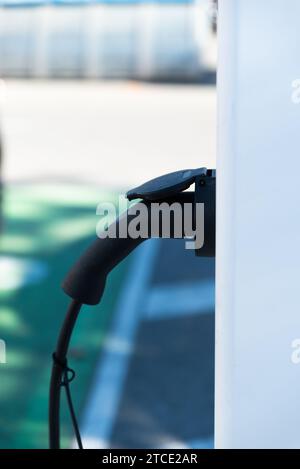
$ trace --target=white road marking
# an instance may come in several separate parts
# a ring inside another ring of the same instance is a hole
[[[213,279],[210,280],[193,282],[191,282],[184,284],[180,283],[164,284],[152,288],[145,299],[145,317],[148,319],[166,318],[176,317],[182,315],[197,314],[201,314],[210,312],[214,313],[214,298],[215,292]]]
[[[134,258],[124,284],[109,336],[107,339],[96,370],[91,393],[88,399],[88,403],[83,416],[81,430],[84,448],[109,448],[109,442],[116,416],[131,353],[136,331],[140,320],[140,315],[156,256],[159,240],[154,239],[146,242],[133,254]]]

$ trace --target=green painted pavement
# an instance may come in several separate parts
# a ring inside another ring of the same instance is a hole
[[[0,364],[0,448],[47,448],[48,387],[50,372],[50,359],[62,319],[69,300],[60,289],[60,283],[66,272],[83,249],[95,236],[95,229],[98,219],[95,212],[96,206],[101,200],[112,201],[117,197],[112,193],[102,193],[94,187],[71,184],[38,184],[12,185],[6,188],[3,197],[3,209],[4,219],[1,239],[0,328],[0,339],[6,340],[7,354],[7,364]],[[101,345],[110,320],[128,262],[119,265],[110,276],[102,304],[96,308],[83,307],[73,338],[69,358],[70,365],[76,369],[77,377],[71,386],[75,407],[79,415],[86,399],[95,364],[101,351]],[[62,441],[64,446],[69,446],[72,435],[70,422],[63,397],[62,414]]]

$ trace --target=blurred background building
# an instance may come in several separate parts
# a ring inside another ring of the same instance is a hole
[[[114,201],[129,188],[161,174],[186,167],[215,166],[215,3],[207,0],[119,1],[88,2],[68,1],[45,2],[32,0],[0,2],[0,123],[2,154],[2,218],[0,272],[0,338],[7,343],[7,364],[0,364],[0,448],[47,448],[47,407],[51,354],[68,301],[60,289],[60,283],[69,267],[94,237],[97,222],[96,207],[100,201]],[[214,342],[214,260],[196,258],[184,248],[180,240],[146,243],[112,273],[101,305],[96,308],[83,308],[70,349],[70,362],[78,373],[72,389],[86,447],[209,447],[213,446]],[[72,434],[64,400],[62,404],[62,430],[64,447],[72,445]]]
[[[207,0],[157,0],[150,2],[137,0],[69,1],[59,0],[51,2],[46,1],[9,0],[2,2],[0,20],[0,72],[2,76],[46,78],[59,78],[63,77],[84,78],[194,79],[198,78],[207,71],[209,64],[208,51],[211,26]]]

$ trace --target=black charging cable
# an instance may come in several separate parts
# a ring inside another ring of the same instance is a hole
[[[61,388],[63,387],[65,391],[73,427],[79,449],[83,449],[82,442],[72,400],[70,388],[70,383],[75,377],[75,371],[68,366],[67,358],[67,354],[71,336],[75,324],[82,305],[78,301],[73,300],[69,307],[59,335],[55,352],[52,355],[53,361],[50,388],[49,413],[49,445],[51,449],[59,449],[60,445],[60,428],[59,424],[60,416],[60,406]]]
[[[83,449],[82,441],[76,416],[72,399],[70,388],[70,384],[74,379],[76,375],[74,370],[68,366],[67,358],[63,363],[59,360],[54,352],[52,356],[53,362],[57,365],[61,367],[62,371],[61,387],[64,387],[66,394],[67,401],[71,419],[77,443],[79,449]]]

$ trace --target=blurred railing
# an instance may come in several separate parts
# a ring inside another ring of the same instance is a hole
[[[74,0],[56,0],[52,1],[32,0],[8,0],[0,2],[0,76],[28,77],[130,78],[157,79],[173,78],[182,79],[198,77],[207,69],[206,51],[210,35],[208,8],[208,0],[155,0],[150,3],[145,0],[104,0],[100,1]]]

